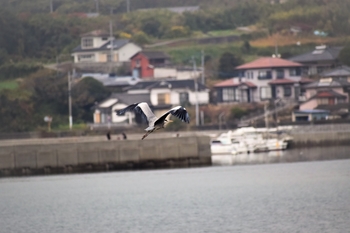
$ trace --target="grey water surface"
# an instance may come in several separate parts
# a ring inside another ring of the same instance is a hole
[[[272,159],[272,163],[249,165],[242,155],[239,161],[245,160],[244,166],[216,166],[199,168],[138,171],[29,177],[0,179],[0,232],[9,233],[15,232],[38,233],[87,232],[163,232],[209,232],[274,232],[278,233],[287,232],[323,233],[328,232],[350,232],[350,159],[316,161],[285,163],[276,163],[276,161],[290,161],[281,159],[285,154],[260,154],[266,158],[280,156],[278,160]],[[302,159],[308,152],[313,159],[320,152],[304,149]]]

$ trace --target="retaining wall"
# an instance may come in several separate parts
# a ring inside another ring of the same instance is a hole
[[[165,167],[182,167],[206,165],[211,165],[210,138],[205,136],[199,136],[195,137],[186,137],[159,139],[110,141],[94,141],[90,142],[82,141],[68,141],[55,143],[51,141],[45,142],[42,140],[36,144],[32,142],[26,145],[21,145],[21,140],[9,145],[0,145],[0,176],[23,175],[32,174],[55,173],[83,172],[108,170],[152,168]]]
[[[293,140],[291,143],[291,147],[300,147],[321,146],[343,145],[350,145],[350,132],[348,131],[341,132],[329,131],[326,131],[322,132],[304,132],[300,133],[296,132],[291,134],[292,138],[293,136]]]

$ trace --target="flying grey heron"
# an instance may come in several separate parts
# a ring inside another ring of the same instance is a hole
[[[135,103],[130,105],[125,108],[120,110],[116,110],[117,115],[123,115],[127,112],[130,111],[134,111],[139,114],[140,114],[146,119],[148,123],[148,127],[145,129],[147,132],[144,136],[143,134],[142,140],[146,137],[151,133],[155,131],[165,127],[167,123],[172,122],[171,120],[167,120],[166,117],[170,114],[174,115],[175,116],[184,122],[189,123],[190,117],[189,119],[189,115],[187,111],[184,107],[180,106],[175,107],[171,109],[158,118],[156,117],[146,102],[143,102],[139,103]]]

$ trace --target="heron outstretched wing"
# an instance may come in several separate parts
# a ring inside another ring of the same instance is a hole
[[[117,115],[123,115],[128,111],[133,111],[137,113],[142,115],[142,117],[148,121],[148,124],[150,124],[154,122],[157,118],[152,111],[149,106],[146,102],[142,102],[140,103],[135,103],[130,105],[123,109],[119,110],[116,111]]]
[[[169,114],[171,114],[175,116],[184,122],[189,123],[190,119],[189,115],[187,111],[184,107],[180,106],[178,106],[171,109],[160,117],[157,120],[154,124],[156,125],[157,124],[164,121]]]

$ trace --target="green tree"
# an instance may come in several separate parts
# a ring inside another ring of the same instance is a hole
[[[132,40],[137,44],[141,45],[141,46],[149,43],[149,39],[147,35],[143,32],[141,31],[136,32],[132,37]]]
[[[73,86],[72,90],[73,106],[75,107],[76,113],[75,117],[83,121],[92,121],[92,108],[95,104],[95,102],[99,102],[103,100],[109,96],[110,92],[104,87],[102,83],[90,77],[88,77],[81,80]]]
[[[341,63],[345,65],[350,66],[350,44],[346,45],[340,52],[338,58]]]
[[[32,130],[34,127],[34,122],[32,116],[34,112],[33,104],[25,100],[15,99],[10,99],[7,95],[2,93],[0,96],[0,132],[20,132]]]
[[[237,75],[237,73],[234,68],[242,64],[243,64],[243,59],[239,56],[233,54],[229,52],[226,52],[222,54],[219,60],[219,68],[218,66],[219,76],[221,78],[226,78],[233,77]]]
[[[161,29],[160,31],[161,23],[157,20],[159,19],[153,18],[149,18],[141,22],[141,30],[145,32],[147,34],[157,38],[161,37]]]

